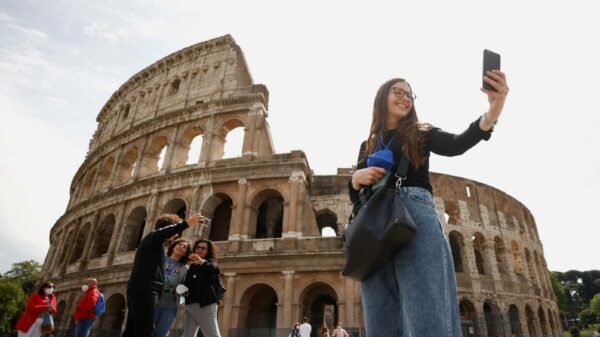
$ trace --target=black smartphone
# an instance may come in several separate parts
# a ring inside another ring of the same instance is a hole
[[[487,71],[494,70],[501,70],[501,56],[495,52],[485,49],[483,56],[483,76],[485,76]],[[497,91],[493,86],[482,80],[483,88],[488,90]]]

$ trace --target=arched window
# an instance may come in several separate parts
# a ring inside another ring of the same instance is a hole
[[[119,165],[119,166],[116,178],[117,184],[120,184],[125,182],[132,177],[137,160],[139,155],[138,148],[134,146],[128,149],[124,154]]]
[[[479,274],[485,274],[484,257],[485,239],[481,233],[478,232],[473,235],[472,240],[472,244],[473,246],[476,265],[477,270]]]
[[[211,241],[224,241],[228,240],[232,214],[233,200],[226,194],[222,193],[218,193],[213,195],[207,199],[202,208],[202,215],[211,219],[211,221],[208,228],[203,228],[203,230],[210,230],[208,234]]]
[[[317,212],[316,221],[318,226],[319,232],[323,237],[332,236],[336,236],[337,222],[337,216],[332,210],[327,209]]]
[[[502,274],[506,274],[508,271],[508,267],[506,259],[506,251],[503,240],[499,237],[497,235],[494,239],[494,246],[495,250],[496,262],[498,267],[498,271]]]
[[[70,264],[75,262],[81,258],[85,247],[86,241],[91,229],[91,223],[88,222],[84,225],[79,232],[77,237],[75,240],[75,247],[73,251],[69,262]]]
[[[115,217],[112,213],[104,218],[96,232],[92,251],[89,258],[94,258],[99,257],[107,253],[110,243],[115,223]]]
[[[184,200],[180,199],[174,199],[167,202],[168,203],[164,206],[162,214],[163,213],[175,214],[177,215],[182,219],[186,219],[187,208],[186,203]]]
[[[140,176],[144,176],[158,172],[162,167],[167,148],[168,142],[168,138],[164,136],[160,136],[152,140],[150,144],[146,149],[140,170]]]
[[[136,249],[142,237],[144,229],[146,222],[147,212],[145,207],[139,206],[132,211],[127,218],[120,245],[119,252],[127,252],[132,251]]]
[[[449,234],[449,241],[451,249],[454,265],[455,272],[464,272],[463,261],[463,251],[464,243],[462,234],[457,231],[451,231]]]

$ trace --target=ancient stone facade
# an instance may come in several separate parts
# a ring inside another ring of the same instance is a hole
[[[227,293],[219,311],[219,322],[223,336],[240,336],[251,331],[286,336],[292,323],[307,315],[313,324],[343,322],[355,336],[360,335],[363,324],[359,284],[342,276],[340,271],[344,261],[344,247],[340,235],[351,208],[346,185],[352,171],[341,168],[336,176],[314,176],[303,151],[275,154],[268,126],[268,92],[265,86],[253,84],[241,50],[229,35],[188,47],[166,57],[136,74],[115,92],[97,116],[98,127],[91,141],[88,154],[73,179],[68,208],[52,228],[50,235],[50,248],[43,266],[43,278],[56,281],[59,312],[56,322],[58,329],[73,328],[71,316],[81,295],[80,287],[86,277],[97,277],[107,300],[107,312],[93,328],[117,333],[123,326],[126,310],[126,285],[137,243],[161,213],[176,213],[181,216],[199,211],[213,220],[210,225],[190,228],[183,233],[190,241],[201,236],[214,240],[220,249],[219,260]],[[516,336],[560,336],[559,317],[534,219],[524,205],[497,189],[471,180],[432,173],[432,180],[440,220],[452,248],[457,276],[464,336],[509,336],[512,330]],[[243,145],[237,158],[222,158],[228,133],[237,128],[243,129]],[[200,155],[190,157],[191,143],[202,139]],[[335,236],[322,236],[327,227]],[[174,326],[182,327],[180,316]]]

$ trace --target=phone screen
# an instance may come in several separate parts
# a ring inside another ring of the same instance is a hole
[[[501,70],[501,59],[500,55],[492,51],[485,49],[483,56],[483,76],[485,76],[487,71],[494,70]],[[496,89],[484,81],[482,80],[483,88],[488,90],[497,91]]]

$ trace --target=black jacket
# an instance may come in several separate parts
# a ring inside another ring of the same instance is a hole
[[[151,291],[161,294],[163,289],[164,275],[164,255],[165,257],[164,244],[165,240],[176,234],[181,232],[190,226],[184,221],[177,224],[167,226],[151,232],[141,240],[137,248],[129,281],[127,287],[128,291],[142,292]]]
[[[205,306],[213,303],[217,303],[219,299],[218,289],[215,290],[216,282],[220,282],[220,269],[214,261],[210,261],[206,260],[202,265],[194,264],[191,265],[185,279],[184,284],[188,289],[188,295],[186,298],[186,304],[198,303],[201,306]]]

